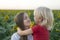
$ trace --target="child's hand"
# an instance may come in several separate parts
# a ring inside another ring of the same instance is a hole
[[[17,28],[17,32],[19,35],[22,30],[19,28]]]

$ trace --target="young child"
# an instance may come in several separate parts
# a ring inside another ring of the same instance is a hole
[[[54,20],[52,12],[49,8],[44,7],[40,7],[35,10],[34,11],[34,20],[36,24],[37,25],[35,25],[31,28],[23,31],[20,29],[19,28],[17,33],[20,35],[26,35],[33,34],[33,40],[49,40],[49,29],[50,31],[53,25],[53,20]]]

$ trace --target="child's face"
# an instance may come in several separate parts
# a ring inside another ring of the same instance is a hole
[[[42,18],[38,13],[34,13],[34,20],[36,24],[41,23],[42,19]]]
[[[29,17],[26,12],[24,15],[24,24],[27,29],[28,27],[29,29],[30,25],[31,22]]]

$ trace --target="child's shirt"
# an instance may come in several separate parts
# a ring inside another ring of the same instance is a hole
[[[49,40],[49,32],[44,26],[36,25],[32,28],[33,34],[33,40]]]

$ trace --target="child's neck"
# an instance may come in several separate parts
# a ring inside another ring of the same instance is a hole
[[[36,24],[41,26],[41,23],[38,23]]]

